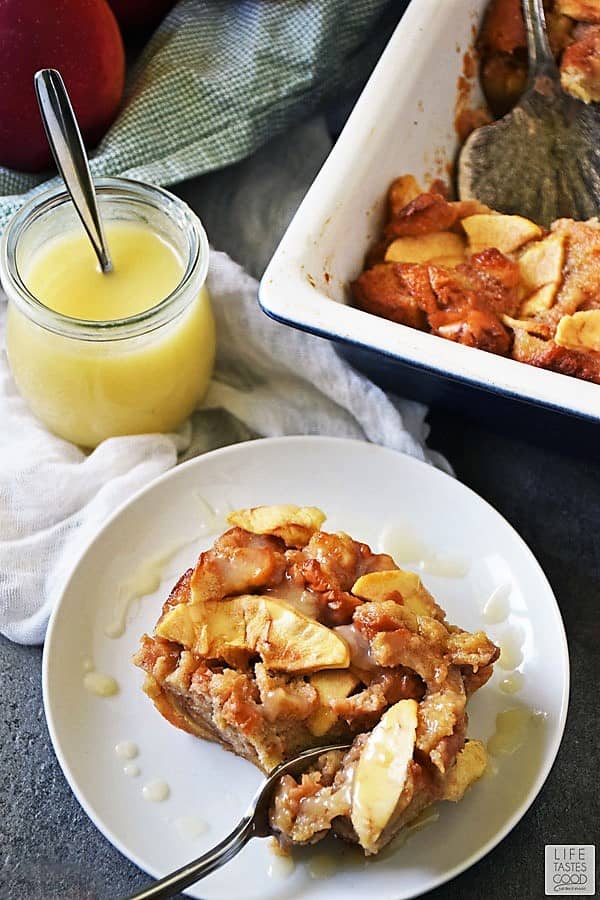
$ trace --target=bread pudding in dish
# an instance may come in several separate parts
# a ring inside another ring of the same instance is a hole
[[[302,750],[337,743],[353,744],[348,752],[327,753],[298,783],[288,775],[280,782],[270,819],[282,842],[312,843],[330,831],[374,854],[427,806],[441,799],[457,800],[486,767],[486,753],[480,742],[467,740],[467,698],[488,680],[500,651],[482,632],[470,633],[446,621],[445,614],[415,573],[399,569],[388,554],[378,554],[346,534],[322,531],[325,515],[316,508],[285,505],[240,510],[227,517],[231,525],[180,579],[164,604],[153,635],[144,635],[134,660],[146,673],[144,689],[167,721],[191,734],[217,742],[267,772]]]
[[[547,231],[522,216],[500,214],[474,201],[448,201],[441,183],[424,192],[411,175],[395,179],[388,192],[388,211],[381,241],[368,253],[365,270],[351,285],[353,299],[361,309],[440,337],[600,384],[600,221],[582,222],[560,218]]]

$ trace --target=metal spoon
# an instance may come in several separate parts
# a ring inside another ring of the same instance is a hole
[[[211,850],[195,860],[156,882],[149,888],[131,896],[128,900],[155,900],[172,897],[185,888],[203,878],[227,862],[240,851],[251,838],[269,836],[273,834],[269,821],[269,810],[277,782],[284,774],[299,775],[322,754],[332,751],[347,751],[351,744],[339,744],[307,750],[290,760],[281,764],[272,771],[257,792],[242,820],[227,837]]]
[[[476,199],[494,209],[507,213],[519,213],[547,227],[556,218],[567,217],[583,220],[600,214],[600,103],[585,104],[562,90],[559,72],[549,46],[542,0],[522,0],[528,40],[529,78],[526,91],[517,106],[499,121],[475,130],[465,143],[459,157],[458,193],[461,199]]]
[[[113,268],[103,228],[94,187],[82,138],[66,88],[59,72],[53,69],[43,69],[35,73],[34,85],[46,134],[58,169],[62,176],[77,212],[91,241],[103,273],[111,272]]]

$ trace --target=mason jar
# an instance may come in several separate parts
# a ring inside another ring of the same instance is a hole
[[[10,366],[18,388],[33,414],[54,434],[90,449],[111,436],[172,431],[189,416],[206,392],[214,364],[215,328],[206,285],[209,251],[207,236],[198,218],[183,201],[163,189],[126,179],[104,178],[95,181],[101,215],[106,227],[111,222],[135,223],[152,230],[181,257],[182,275],[174,290],[148,309],[128,317],[98,321],[65,316],[42,303],[27,287],[27,267],[48,241],[82,227],[67,192],[60,188],[35,196],[14,215],[4,234],[0,251],[0,275],[8,300],[6,343]]]

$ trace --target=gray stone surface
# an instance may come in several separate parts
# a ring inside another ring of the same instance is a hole
[[[543,876],[544,844],[549,843],[593,843],[599,834],[600,812],[598,727],[600,667],[600,616],[598,610],[600,579],[600,467],[594,463],[574,459],[493,434],[456,417],[433,414],[432,444],[447,453],[461,479],[491,502],[515,526],[532,548],[556,592],[567,630],[572,666],[572,696],[566,732],[557,761],[537,801],[516,828],[494,851],[467,872],[427,896],[433,900],[525,900],[544,897]],[[146,885],[149,879],[113,848],[92,825],[69,790],[52,750],[43,714],[40,683],[41,651],[0,641],[0,682],[2,686],[0,718],[0,845],[1,849],[0,900],[117,900]]]

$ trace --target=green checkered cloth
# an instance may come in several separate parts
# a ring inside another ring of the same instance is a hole
[[[373,66],[392,27],[406,3],[395,0],[261,0],[238,2],[229,0],[182,0],[162,23],[130,72],[121,114],[94,153],[90,164],[94,176],[119,175],[161,185],[171,184],[239,161],[292,123],[312,113],[321,104],[335,102],[357,90]],[[0,167],[0,229],[31,194],[58,183],[57,177],[47,182],[48,174],[30,175]]]

